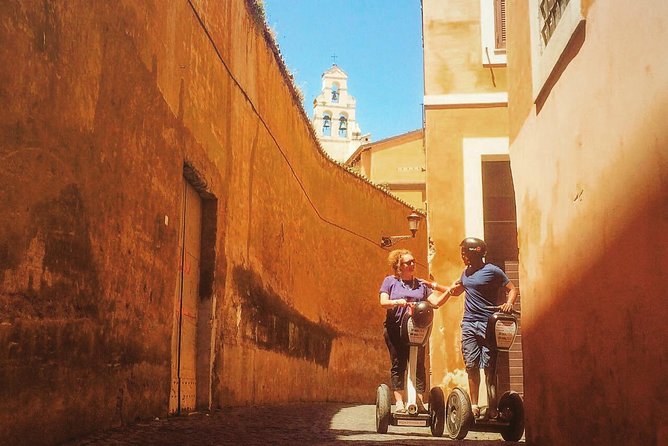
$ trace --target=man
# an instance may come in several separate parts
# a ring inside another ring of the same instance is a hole
[[[487,414],[489,418],[497,418],[496,385],[495,372],[496,352],[491,354],[485,343],[486,328],[488,319],[497,309],[497,297],[502,287],[507,294],[506,300],[500,307],[501,311],[507,313],[511,312],[518,293],[517,289],[502,270],[493,264],[485,263],[484,258],[487,252],[486,243],[481,239],[469,237],[463,240],[460,244],[462,259],[466,267],[461,276],[450,288],[450,294],[456,296],[466,291],[464,316],[461,324],[462,332],[462,351],[467,372],[473,413],[476,418],[480,417],[480,410],[478,406],[480,381],[480,369],[484,369],[486,378],[489,403]]]

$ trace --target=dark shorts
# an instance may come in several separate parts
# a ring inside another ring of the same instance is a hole
[[[465,364],[467,369],[482,369],[490,366],[490,352],[485,343],[485,338],[487,322],[461,322],[462,336],[462,352]]]

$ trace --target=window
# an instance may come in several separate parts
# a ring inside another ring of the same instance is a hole
[[[506,0],[494,0],[495,34],[495,49],[506,49]]]
[[[506,65],[507,61],[506,54],[506,0],[480,0],[480,8],[481,46],[481,55],[483,66]]]
[[[324,136],[331,136],[331,117],[328,113],[323,116],[323,127],[322,132]]]
[[[348,123],[347,119],[344,115],[340,115],[339,120],[339,137],[347,137],[347,133]]]
[[[565,9],[570,0],[541,0],[539,7],[540,32],[543,45],[547,45],[558,24]]]
[[[533,95],[534,102],[538,99],[555,67],[577,30],[584,26],[585,20],[581,12],[581,6],[582,0],[529,0],[532,65]]]

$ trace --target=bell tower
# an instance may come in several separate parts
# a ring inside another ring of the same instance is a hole
[[[334,63],[330,68],[322,74],[322,88],[320,93],[313,102],[314,108],[312,122],[313,127],[321,145],[331,158],[344,164],[360,145],[370,141],[370,134],[362,135],[355,115],[356,99],[348,93],[347,81],[348,77],[346,73]]]

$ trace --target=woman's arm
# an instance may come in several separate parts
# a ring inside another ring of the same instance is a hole
[[[394,308],[398,306],[406,306],[408,302],[404,299],[397,299],[391,300],[388,293],[384,292],[380,292],[380,303],[381,307],[388,309]]]
[[[424,285],[432,289],[434,292],[429,295],[427,299],[431,304],[437,308],[446,303],[449,298],[452,294],[450,288],[440,284],[436,282],[429,282],[423,281]]]
[[[426,286],[434,291],[434,293],[432,293],[427,297],[427,301],[431,303],[434,307],[439,307],[446,303],[451,296],[461,294],[463,287],[459,293],[454,294],[453,289],[457,285],[461,287],[460,281],[455,282],[450,288],[446,286],[438,283],[434,281],[433,282],[429,282],[423,279],[417,279],[421,282]]]

